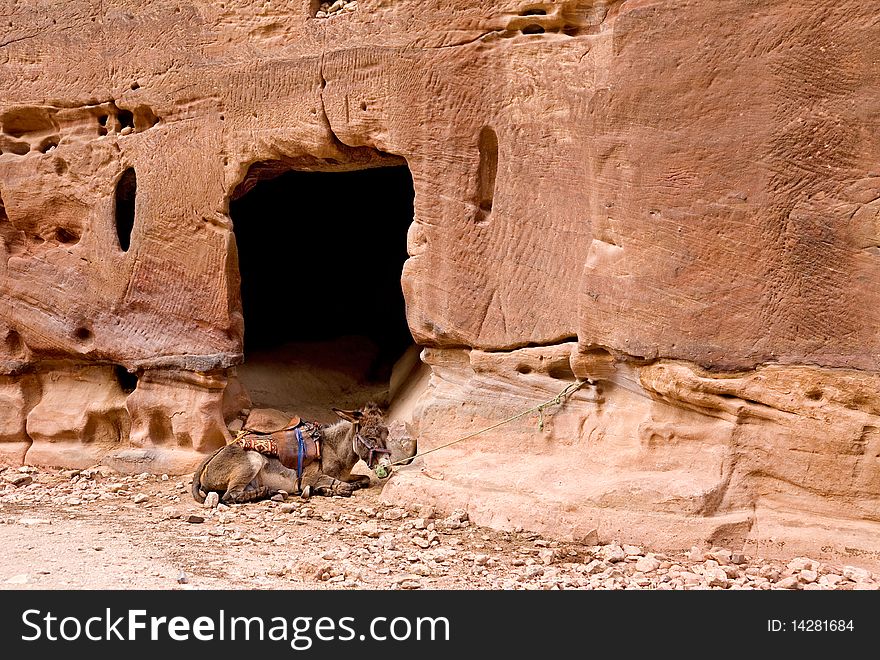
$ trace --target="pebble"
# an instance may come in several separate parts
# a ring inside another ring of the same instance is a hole
[[[799,584],[797,577],[793,576],[788,577],[784,578],[775,583],[775,587],[782,589],[797,589]]]
[[[850,566],[845,566],[842,572],[843,577],[858,583],[868,581],[871,576],[870,572],[861,568]]]
[[[21,487],[29,485],[33,482],[33,478],[26,474],[10,477],[7,481],[16,487]]]
[[[660,563],[656,558],[650,557],[643,557],[635,562],[635,570],[644,573],[651,573],[655,571],[660,567]]]
[[[133,497],[133,501],[135,504],[139,504],[144,502],[148,500],[149,499],[148,495],[141,493],[139,493]]]
[[[219,494],[215,491],[210,491],[207,495],[203,504],[204,507],[210,509],[216,508],[219,504],[220,499]]]
[[[358,533],[369,538],[379,538],[380,534],[380,530],[378,524],[372,521],[368,521],[360,524],[357,528]]]
[[[805,570],[816,570],[818,567],[818,562],[805,557],[799,557],[790,561],[787,565],[788,569],[793,572],[799,572]]]
[[[545,565],[549,565],[553,564],[556,560],[557,556],[555,550],[551,548],[543,548],[538,551],[538,556],[541,562]]]
[[[473,526],[463,508],[437,520],[433,508],[427,505],[390,506],[386,504],[353,507],[354,501],[318,498],[307,504],[301,500],[273,503],[195,508],[191,505],[161,506],[188,499],[189,484],[176,476],[160,487],[159,476],[124,476],[101,467],[86,470],[4,471],[0,477],[0,503],[35,505],[29,518],[0,518],[0,524],[45,525],[68,521],[70,514],[63,506],[82,506],[77,515],[93,508],[118,516],[121,499],[158,502],[132,513],[168,528],[173,517],[192,523],[215,522],[200,529],[181,529],[176,540],[183,547],[208,543],[224,549],[222,554],[208,554],[207,561],[222,556],[222,570],[208,579],[217,585],[223,574],[252,580],[257,589],[294,579],[293,564],[280,568],[290,548],[313,547],[310,570],[295,572],[298,580],[326,582],[332,588],[477,588],[543,590],[576,589],[725,589],[748,590],[777,589],[876,589],[880,585],[870,571],[855,566],[833,567],[807,557],[780,560],[756,558],[720,547],[692,548],[690,552],[655,553],[645,548],[613,541],[601,546],[596,529],[580,538],[590,545],[543,538],[532,532],[501,532]],[[264,567],[236,565],[238,553],[252,556],[255,544],[271,558]],[[104,547],[109,561],[115,547],[102,542],[110,537],[94,537],[86,547],[92,551]],[[41,487],[15,488],[3,483],[20,476],[28,476]],[[34,514],[51,512],[51,505],[59,507],[60,519],[37,518]],[[32,573],[28,580],[49,584],[49,580]],[[188,579],[175,588],[193,588]]]
[[[10,578],[5,581],[6,584],[26,584],[30,582],[30,578],[28,574],[19,574]]]

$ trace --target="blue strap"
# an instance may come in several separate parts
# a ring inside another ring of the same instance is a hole
[[[298,449],[297,466],[296,470],[297,474],[297,480],[299,481],[302,475],[305,449],[304,440],[301,432],[299,428],[295,429],[295,434],[298,444]]]

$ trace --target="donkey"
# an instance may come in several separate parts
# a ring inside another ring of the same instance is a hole
[[[247,449],[239,443],[229,444],[219,449],[203,461],[194,474],[192,485],[192,495],[197,502],[204,503],[208,492],[215,491],[221,494],[220,502],[228,503],[245,503],[269,497],[281,490],[289,493],[306,492],[326,496],[351,496],[356,489],[369,487],[371,477],[364,475],[352,475],[351,471],[359,460],[364,460],[369,468],[385,476],[390,473],[391,463],[386,445],[388,430],[381,410],[373,403],[359,410],[347,411],[332,409],[342,421],[317,430],[320,447],[319,458],[304,467],[299,478],[296,470],[284,466],[279,458]]]

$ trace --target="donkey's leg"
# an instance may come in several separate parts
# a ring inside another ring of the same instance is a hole
[[[351,475],[351,468],[346,468],[336,465],[337,469],[334,473],[339,481],[345,482],[351,485],[356,489],[368,488],[371,483],[370,477],[366,475]]]
[[[362,489],[370,487],[371,483],[370,477],[366,475],[349,475],[349,478],[342,480],[351,485],[356,489]]]
[[[313,494],[324,496],[331,496],[336,495],[346,497],[351,496],[357,488],[353,485],[325,474],[319,473],[308,479],[307,485],[311,486]],[[306,479],[303,483],[306,484]]]
[[[240,504],[262,499],[271,496],[270,489],[262,485],[257,477],[267,462],[264,456],[256,452],[246,452],[243,456],[244,460],[237,461],[235,467],[229,472],[226,490],[220,500],[227,504],[233,503]]]

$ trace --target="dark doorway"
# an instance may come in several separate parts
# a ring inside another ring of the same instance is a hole
[[[245,364],[238,371],[256,406],[274,407],[304,414],[304,399],[325,407],[335,397],[331,405],[361,405],[363,397],[378,398],[387,390],[394,364],[414,344],[408,329],[400,278],[406,255],[406,235],[413,218],[413,181],[406,165],[344,172],[291,171],[258,183],[230,204],[238,255],[243,310]]]

